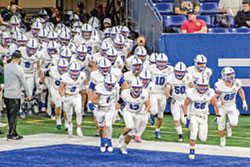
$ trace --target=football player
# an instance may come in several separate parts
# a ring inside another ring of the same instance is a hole
[[[197,136],[199,136],[200,141],[204,142],[207,140],[208,126],[207,119],[208,121],[208,109],[209,111],[208,105],[211,103],[214,107],[215,112],[217,117],[220,117],[219,112],[217,101],[214,90],[208,87],[208,82],[207,77],[202,77],[198,78],[195,83],[195,88],[191,88],[186,90],[187,97],[185,100],[183,109],[184,115],[187,119],[187,111],[189,106],[190,108],[189,114],[190,118],[190,143],[189,141],[190,148],[189,159],[191,160],[195,159],[195,148]]]
[[[246,112],[248,110],[248,106],[246,102],[246,99],[244,90],[243,90],[241,81],[239,79],[235,79],[235,72],[233,68],[229,67],[226,67],[221,71],[222,79],[217,80],[219,81],[215,83],[216,97],[218,97],[218,100],[219,110],[221,117],[217,119],[219,135],[220,135],[220,146],[223,146],[222,147],[226,145],[225,130],[225,124],[226,124],[227,130],[227,136],[230,137],[232,136],[232,127],[233,127],[237,126],[238,122],[239,111],[238,110],[236,104],[236,96],[238,92],[240,96],[243,104],[243,108]],[[226,117],[228,117],[229,122],[226,123],[226,119]]]
[[[174,69],[174,73],[170,74],[167,78],[167,85],[165,89],[166,96],[170,102],[171,104],[171,111],[174,121],[174,126],[179,137],[178,141],[181,142],[183,141],[183,137],[182,128],[180,121],[181,120],[185,125],[186,123],[186,119],[184,119],[183,109],[183,105],[186,98],[186,91],[189,87],[193,88],[194,87],[193,82],[192,75],[188,73],[187,72],[186,66],[183,62],[179,62],[175,65]],[[172,89],[172,96],[170,93]]]

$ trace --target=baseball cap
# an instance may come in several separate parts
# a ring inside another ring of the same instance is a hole
[[[12,54],[11,58],[12,56],[12,60],[13,59],[21,58],[22,56],[21,52],[18,50],[17,50]]]
[[[105,18],[103,22],[105,24],[106,23],[111,24],[111,19],[109,18]]]

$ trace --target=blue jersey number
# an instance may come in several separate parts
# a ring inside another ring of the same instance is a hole
[[[59,86],[60,84],[60,80],[56,80],[55,83],[55,85]]]
[[[139,109],[139,105],[137,104],[130,104],[130,109],[133,110],[138,110]]]
[[[206,105],[206,103],[201,103],[195,102],[194,105],[195,108],[198,109],[205,109]]]
[[[226,101],[235,99],[234,98],[236,93],[232,93],[234,94],[226,94],[224,97],[225,102]]]
[[[161,77],[157,76],[156,79],[156,85],[164,85],[165,81],[165,77]]]
[[[174,89],[176,94],[184,94],[186,89],[186,87],[184,86],[175,86]]]
[[[75,92],[76,90],[76,86],[73,86],[70,90],[70,92]]]
[[[110,97],[108,97],[106,103],[109,103],[110,101]]]
[[[25,62],[25,66],[26,68],[30,68],[30,62]]]
[[[88,46],[87,49],[87,53],[90,54],[91,54],[92,50],[92,46]]]

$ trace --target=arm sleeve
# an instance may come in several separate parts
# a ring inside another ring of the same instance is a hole
[[[186,22],[183,22],[181,25],[181,30],[187,30]]]
[[[95,91],[95,86],[96,86],[92,81],[89,85],[89,89],[93,89],[91,90]]]
[[[118,85],[122,85],[125,81],[123,77],[121,77],[118,83],[120,84]]]
[[[29,92],[29,90],[27,82],[24,76],[24,73],[22,69],[20,67],[17,71],[17,77],[19,78],[19,82],[20,81],[22,86],[24,87],[26,95],[29,97],[31,97],[31,92]]]

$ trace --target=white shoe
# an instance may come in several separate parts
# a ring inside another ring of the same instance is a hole
[[[100,150],[101,152],[105,152],[106,151],[106,147],[100,147]]]
[[[73,124],[72,123],[68,125],[68,131],[69,137],[72,137],[73,133]]]
[[[56,120],[56,117],[52,115],[49,117],[53,120]]]
[[[120,149],[122,154],[128,154],[126,146],[122,146]]]
[[[78,127],[77,130],[77,134],[79,137],[83,137],[83,134],[81,128]]]
[[[108,152],[113,152],[113,147],[108,147]]]
[[[230,137],[232,136],[232,129],[230,125],[229,126],[229,122],[225,125],[227,125],[227,136]]]
[[[194,160],[195,159],[195,155],[193,154],[189,154],[189,158],[190,160]]]
[[[67,130],[69,125],[67,120],[65,120],[64,123],[65,129]]]
[[[0,127],[4,127],[8,125],[0,122]]]
[[[226,138],[224,137],[222,138],[220,138],[220,146],[223,147],[226,145]]]
[[[125,137],[121,135],[120,136],[118,142],[118,147],[120,147],[121,149],[123,142],[124,144]]]

